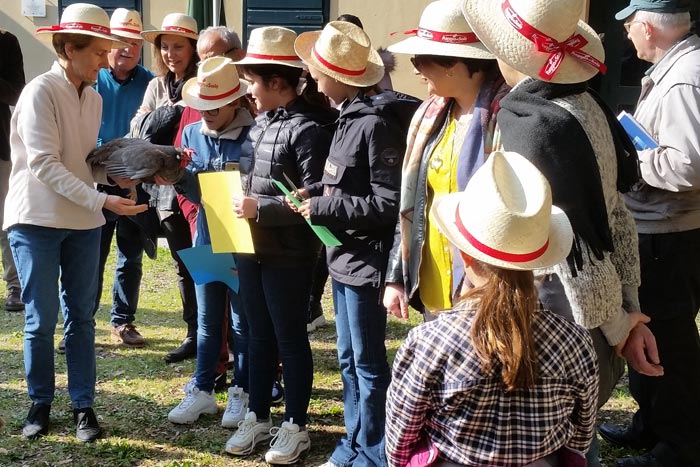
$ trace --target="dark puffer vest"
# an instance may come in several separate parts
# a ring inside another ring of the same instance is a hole
[[[259,262],[279,266],[298,266],[300,261],[314,262],[320,245],[316,236],[301,216],[286,205],[284,194],[272,182],[273,178],[286,184],[284,173],[299,188],[317,184],[321,179],[337,117],[335,111],[314,107],[299,98],[288,106],[258,115],[243,147],[240,165],[245,194],[259,200],[257,217],[249,220],[256,252],[254,256]]]

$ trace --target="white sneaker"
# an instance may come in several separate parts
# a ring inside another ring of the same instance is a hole
[[[183,386],[183,391],[185,395],[190,394],[195,387],[196,389],[196,380],[194,376],[185,384],[184,388]]]
[[[328,323],[327,322],[324,315],[320,313],[320,315],[313,317],[307,323],[307,333],[310,333],[314,331],[318,328],[326,325]]]
[[[180,404],[170,411],[168,415],[168,420],[173,423],[178,424],[190,424],[197,420],[203,414],[216,414],[218,409],[213,392],[209,393],[205,391],[200,391],[197,387],[193,387],[190,392],[186,393],[185,397]]]
[[[265,455],[265,461],[270,464],[292,464],[297,462],[302,453],[310,448],[310,440],[307,430],[301,431],[298,425],[294,423],[292,418],[289,422],[283,422],[280,428],[275,427],[270,430],[270,434],[275,435],[270,444],[271,447]]]
[[[244,389],[235,386],[228,389],[228,399],[226,409],[222,417],[221,426],[227,428],[236,428],[241,421],[243,421],[247,412],[249,399],[249,395],[242,390]]]
[[[331,461],[330,460],[326,462],[325,463],[320,465],[319,467],[338,467]]]
[[[252,453],[258,444],[268,441],[271,437],[270,431],[272,427],[272,423],[270,419],[264,422],[258,422],[256,414],[252,411],[248,411],[244,419],[239,422],[237,430],[226,443],[225,451],[233,455],[244,456]]]

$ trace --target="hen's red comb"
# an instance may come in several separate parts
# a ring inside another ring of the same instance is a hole
[[[183,148],[181,153],[179,157],[180,159],[180,167],[183,168],[187,167],[187,165],[191,162],[193,154],[197,154],[195,150],[191,148]]]

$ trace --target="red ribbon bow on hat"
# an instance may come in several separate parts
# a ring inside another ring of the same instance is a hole
[[[502,10],[509,24],[522,35],[534,43],[537,51],[542,52],[549,53],[550,56],[540,70],[538,75],[543,79],[547,81],[551,80],[558,70],[566,53],[570,54],[575,58],[592,66],[605,75],[607,68],[605,64],[585,51],[581,50],[588,42],[581,34],[573,34],[562,43],[536,29],[535,27],[527,23],[513,8],[508,0],[502,0]]]

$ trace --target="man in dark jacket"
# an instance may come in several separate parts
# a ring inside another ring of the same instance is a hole
[[[10,107],[15,105],[25,84],[25,78],[23,66],[23,57],[18,40],[13,34],[0,29],[0,48],[3,52],[0,56],[0,221],[4,215],[4,204],[8,189],[8,185],[11,168],[9,139],[11,114]],[[24,311],[24,305],[21,300],[21,288],[5,230],[0,232],[0,246],[2,250],[2,264],[8,293],[5,302],[5,310],[10,311]]]

